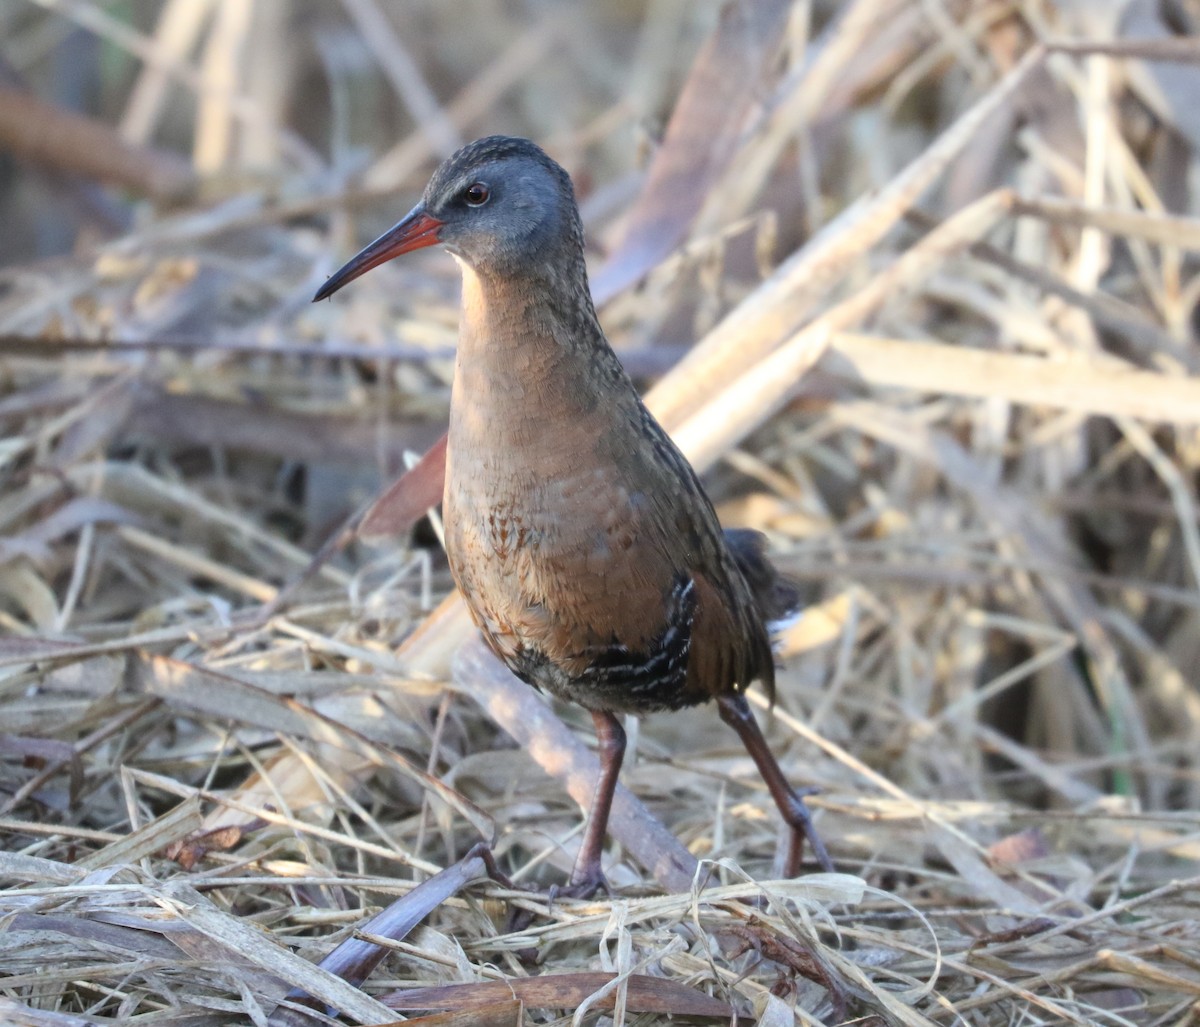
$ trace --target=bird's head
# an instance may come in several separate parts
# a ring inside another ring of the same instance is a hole
[[[420,201],[401,221],[353,257],[328,280],[315,296],[316,301],[327,297],[361,274],[399,255],[438,243],[478,273],[512,273],[567,259],[582,258],[582,233],[570,179],[565,170],[529,140],[495,135],[468,144],[443,162],[432,175]]]

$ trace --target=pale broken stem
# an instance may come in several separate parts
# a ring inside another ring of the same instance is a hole
[[[140,71],[135,85],[130,91],[118,129],[123,139],[133,144],[144,145],[148,143],[167,103],[172,82],[161,66],[146,64]],[[214,0],[170,0],[159,14],[153,39],[154,45],[164,60],[173,59],[177,67],[184,66],[211,13]]]
[[[453,677],[463,691],[476,701],[549,775],[562,782],[567,792],[583,809],[589,807],[600,769],[598,757],[581,742],[530,687],[516,678],[489,652],[478,637],[460,648],[453,664]],[[627,788],[617,785],[608,822],[608,833],[669,892],[687,891],[691,887],[697,866],[696,860]]]
[[[1159,423],[1200,426],[1200,379],[1146,371],[1103,356],[1060,359],[1017,353],[965,348],[941,343],[840,332],[834,335],[819,365],[821,372],[871,388],[902,388],[930,394],[1001,399],[1005,401],[1116,418],[1133,417]]]
[[[1090,205],[1074,200],[1050,196],[1021,197],[1015,202],[1015,214],[1037,217],[1056,224],[1097,229],[1109,235],[1125,237],[1159,245],[1176,247],[1193,252],[1200,251],[1200,218],[1114,207]]]
[[[244,71],[242,57],[251,28],[252,5],[224,3],[217,8],[202,56],[202,72],[207,88],[199,97],[193,140],[193,164],[200,174],[212,174],[226,167],[235,144],[236,122],[233,111],[233,98],[240,93]]]
[[[944,263],[947,257],[970,245],[1011,212],[1015,196],[1007,189],[992,192],[955,214],[909,250],[886,271],[876,276],[868,285],[812,322],[706,402],[705,406],[673,431],[673,437],[699,472],[709,467],[725,452],[782,406],[797,381],[824,355],[834,332],[862,323],[890,297],[912,287]],[[660,414],[653,400],[650,396],[651,409]],[[714,417],[711,411],[720,409],[721,417]]]

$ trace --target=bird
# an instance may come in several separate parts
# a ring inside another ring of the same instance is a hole
[[[570,175],[529,139],[491,135],[467,144],[438,165],[417,204],[402,220],[344,264],[314,295],[322,301],[370,269],[413,250],[440,244],[457,261],[462,275],[461,317],[450,406],[443,505],[444,541],[449,569],[487,645],[522,681],[590,711],[597,735],[600,770],[566,893],[584,899],[609,888],[601,866],[607,823],[627,740],[618,715],[676,710],[715,700],[721,718],[738,733],[791,833],[783,868],[788,877],[800,873],[806,839],[821,869],[834,868],[799,790],[791,787],[755,720],[745,692],[755,681],[774,701],[775,659],[768,625],[798,609],[799,593],[768,561],[761,532],[723,529],[697,474],[643,402],[600,326],[588,284],[583,230]]]

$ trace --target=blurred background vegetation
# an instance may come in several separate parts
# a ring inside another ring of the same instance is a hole
[[[321,957],[375,908],[491,835],[503,866],[523,881],[560,881],[578,843],[579,811],[552,774],[585,755],[590,733],[550,746],[521,732],[543,708],[530,690],[504,694],[508,719],[454,654],[470,637],[422,499],[382,546],[356,536],[352,518],[444,431],[457,321],[457,269],[434,251],[377,270],[325,305],[308,302],[329,272],[408,209],[437,162],[462,142],[491,132],[532,136],[571,171],[581,201],[602,322],[654,408],[704,473],[724,521],[767,530],[776,560],[808,589],[810,611],[788,637],[771,731],[790,776],[823,789],[813,802],[837,864],[879,890],[853,907],[811,897],[804,917],[763,909],[753,954],[708,944],[745,921],[742,904],[654,905],[665,884],[636,838],[615,838],[608,871],[622,901],[556,905],[523,934],[503,935],[505,901],[447,905],[369,987],[398,1008],[395,989],[530,973],[517,954],[538,947],[544,971],[641,969],[711,992],[764,1023],[905,1023],[1196,1023],[1200,669],[1199,362],[1200,5],[1188,0],[658,0],[562,4],[488,0],[1,0],[0,14],[0,914],[0,1018],[20,1023],[202,1022],[214,1004],[259,1022],[287,988],[247,966]],[[728,731],[704,710],[648,720],[623,778],[695,858],[725,859],[724,880],[769,881],[779,833],[769,801]],[[255,945],[240,935],[211,926],[251,918]]]
[[[113,3],[35,3],[16,0],[0,9],[4,85],[114,129],[113,146],[146,147],[143,159],[173,168],[185,187],[189,168],[208,197],[255,189],[325,190],[368,172],[375,188],[400,185],[408,175],[477,134],[533,134],[546,143],[587,148],[593,180],[630,167],[662,126],[692,56],[717,17],[718,3],[617,4],[379,3],[291,0],[226,3],[215,0],[129,0]],[[104,190],[66,167],[50,168],[8,151],[3,154],[0,207],[6,229],[1,256],[6,264],[69,252],[79,237],[109,238],[130,226],[137,200],[125,182]],[[391,166],[377,166],[390,153]]]

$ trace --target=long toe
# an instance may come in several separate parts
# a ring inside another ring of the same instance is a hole
[[[544,893],[547,907],[552,907],[555,901],[560,898],[587,900],[602,892],[606,895],[611,895],[611,889],[606,877],[597,865],[594,871],[578,876],[574,875],[570,883],[565,885],[553,885]],[[515,906],[510,912],[506,924],[505,933],[517,933],[528,927],[536,915],[533,911]]]
[[[610,885],[598,862],[593,866],[577,867],[569,884],[561,888],[552,889],[551,900],[556,896],[578,899],[589,899],[602,892],[606,895],[612,894]]]

